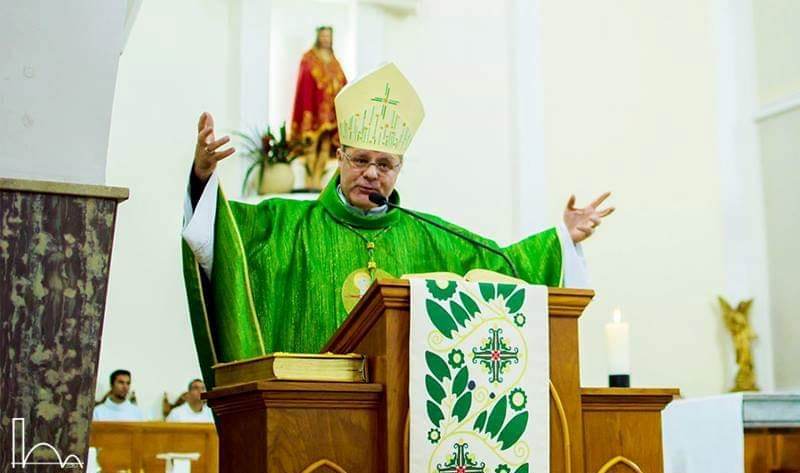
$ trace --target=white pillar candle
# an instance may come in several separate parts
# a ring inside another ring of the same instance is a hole
[[[605,325],[608,355],[609,375],[630,375],[630,354],[629,331],[629,324],[626,322],[622,322],[621,310],[617,307],[613,313],[613,321]]]

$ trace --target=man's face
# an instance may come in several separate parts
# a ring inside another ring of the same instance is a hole
[[[332,30],[324,29],[319,31],[318,35],[318,39],[320,48],[325,49],[332,49]]]
[[[205,391],[205,387],[203,381],[193,381],[188,392],[187,401],[192,402],[192,401],[196,402],[201,400],[201,393]]]
[[[376,192],[387,197],[393,192],[402,162],[400,156],[384,152],[374,151],[357,148],[343,147],[338,150],[340,181],[341,189],[350,204],[360,209],[367,210],[377,206],[369,200],[369,195]]]
[[[115,398],[119,400],[123,400],[127,398],[129,392],[131,379],[128,375],[121,374],[116,376],[111,388],[112,394]]]

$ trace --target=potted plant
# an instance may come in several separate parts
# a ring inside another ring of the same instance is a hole
[[[234,132],[241,140],[243,144],[242,157],[250,161],[244,176],[242,192],[244,194],[251,176],[255,171],[257,176],[256,187],[259,195],[291,192],[294,185],[294,174],[289,163],[297,157],[303,154],[304,148],[303,143],[299,140],[287,140],[286,123],[282,123],[277,137],[272,134],[269,126],[263,133],[253,130],[250,134],[238,132]]]

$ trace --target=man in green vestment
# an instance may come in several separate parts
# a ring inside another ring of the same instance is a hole
[[[340,134],[339,171],[315,202],[273,198],[251,205],[226,200],[214,172],[217,162],[233,154],[228,136],[216,140],[212,116],[206,112],[200,118],[194,163],[185,208],[183,264],[193,332],[206,385],[213,385],[210,368],[214,363],[245,359],[277,351],[318,352],[343,321],[374,278],[443,271],[461,274],[479,268],[512,275],[513,271],[504,258],[462,238],[385,205],[377,205],[368,198],[376,192],[398,206],[401,200],[394,184],[404,164],[403,156],[424,116],[421,102],[411,85],[393,64],[387,64],[345,87],[336,98]],[[575,245],[592,234],[595,228],[613,209],[598,210],[607,193],[585,208],[576,208],[572,196],[564,213],[564,224],[504,247],[432,215],[424,215],[449,229],[503,252],[511,261],[520,278],[532,284],[581,286],[582,259]]]

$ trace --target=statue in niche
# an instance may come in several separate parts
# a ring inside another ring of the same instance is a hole
[[[322,182],[329,161],[336,159],[335,151],[339,145],[339,141],[334,102],[334,98],[347,82],[343,71],[333,52],[333,29],[329,26],[322,26],[316,29],[316,40],[313,47],[303,55],[300,65],[293,111],[291,129],[292,138],[302,140],[307,147],[303,157],[306,171],[306,188],[312,190],[321,190],[324,183]]]
[[[755,371],[751,345],[753,340],[757,338],[749,320],[749,313],[753,300],[741,301],[735,309],[725,299],[719,297],[719,301],[722,311],[723,319],[728,330],[731,334],[736,353],[736,360],[738,367],[734,386],[731,390],[732,392],[751,391],[759,391],[755,379]]]

